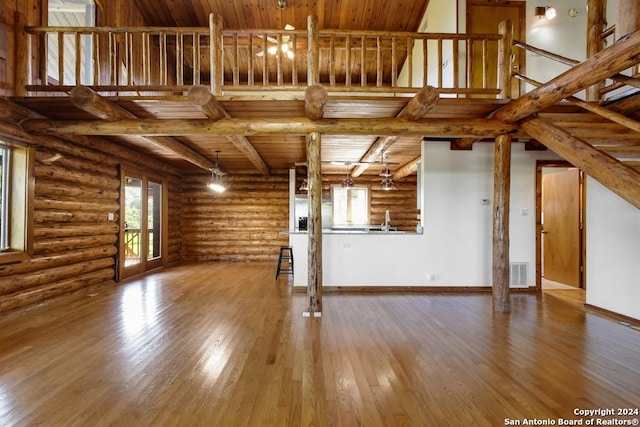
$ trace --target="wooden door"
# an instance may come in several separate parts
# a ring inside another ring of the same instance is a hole
[[[576,287],[581,287],[581,203],[580,170],[575,168],[554,170],[553,168],[548,168],[549,173],[543,174],[542,179],[542,274],[546,279]]]
[[[491,2],[476,0],[467,0],[467,34],[497,34],[500,22],[507,20],[512,21],[514,39],[519,41],[526,42],[525,31],[526,14],[525,7],[525,1],[513,1]],[[483,45],[475,43],[473,48],[472,57],[473,64],[471,82],[474,88],[483,88]],[[490,60],[486,67],[488,87],[497,87],[497,61],[498,53],[496,44],[488,44],[486,55]],[[515,71],[524,73],[525,56],[521,49],[515,49],[512,66]],[[518,98],[520,94],[520,82],[516,79],[511,79],[511,98]]]

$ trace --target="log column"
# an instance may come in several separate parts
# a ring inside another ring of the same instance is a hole
[[[322,192],[321,161],[321,137],[319,133],[314,132],[307,135],[307,155],[309,214],[308,217],[308,285],[307,292],[308,304],[307,313],[312,316],[319,317],[322,310],[322,220],[321,214]]]
[[[498,48],[498,64],[497,68],[498,78],[497,76],[498,87],[501,91],[498,97],[502,99],[508,99],[512,97],[511,90],[511,59],[513,40],[513,25],[511,21],[507,20],[499,23],[498,31],[501,36]]]
[[[601,34],[605,28],[605,0],[588,0],[587,5],[587,58],[591,57],[604,49],[604,40]],[[604,84],[604,80],[587,88],[587,101],[592,102],[597,102],[600,98],[600,90]]]
[[[309,211],[308,220],[308,286],[307,290],[308,306],[305,316],[321,317],[322,308],[322,288],[323,284],[322,277],[322,223],[321,210],[322,186],[321,163],[321,135],[317,132],[310,132],[307,137],[307,158]],[[308,16],[308,74],[307,83],[309,88],[305,110],[315,119],[321,118],[322,108],[317,108],[325,103],[322,89],[316,89],[319,84],[319,47],[318,20],[317,16]],[[311,95],[316,91],[320,95],[316,101],[310,100],[317,97]],[[309,104],[316,104],[316,108],[311,108]]]
[[[640,7],[637,3],[637,0],[617,0],[617,11],[616,34],[616,40],[619,40],[627,35],[640,29]]]
[[[493,275],[492,280],[493,312],[498,313],[508,313],[510,309],[509,278],[509,220],[510,188],[511,144],[511,135],[500,135],[495,142],[494,188],[493,233],[493,265],[492,269]]]

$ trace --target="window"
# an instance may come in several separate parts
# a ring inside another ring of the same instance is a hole
[[[74,33],[66,33],[60,40],[57,34],[49,34],[47,41],[48,56],[47,60],[48,82],[53,84],[66,85],[92,84],[93,74],[93,63],[92,59],[93,45],[92,37],[88,34],[82,35],[76,40]],[[95,6],[93,0],[48,0],[48,26],[73,27],[95,26]],[[80,81],[76,81],[76,63],[79,59],[79,69],[80,73],[78,77]],[[63,69],[61,74],[59,67],[59,55],[63,56],[62,61]],[[81,52],[76,55],[77,48]],[[75,46],[79,42],[81,46]]]
[[[9,177],[9,152],[8,148],[2,147],[0,145],[0,251],[5,251],[9,249],[8,238],[8,225],[9,211],[8,207],[9,195],[8,189]]]
[[[31,222],[31,210],[33,195],[33,186],[29,184],[32,174],[30,149],[25,147],[9,145],[0,140],[0,262],[11,262],[27,258],[30,253],[30,237],[29,233]]]
[[[332,187],[332,221],[333,225],[364,225],[369,224],[369,189],[365,187],[344,188],[338,187]]]

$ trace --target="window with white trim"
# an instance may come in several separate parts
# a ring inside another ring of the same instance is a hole
[[[365,225],[369,224],[369,189],[366,187],[360,187],[344,188],[337,186],[332,188],[332,225]]]
[[[10,154],[8,148],[0,146],[0,251],[5,251],[9,249],[8,236],[9,229],[8,225],[9,215],[9,164]]]
[[[31,148],[14,144],[10,145],[4,141],[0,140],[0,222],[0,262],[11,262],[28,258],[31,251],[31,243],[30,232],[32,219],[30,214],[33,204],[33,185],[30,185],[31,179],[32,161]]]

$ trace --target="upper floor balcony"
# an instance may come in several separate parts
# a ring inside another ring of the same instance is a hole
[[[326,30],[317,28],[314,17],[308,17],[308,29],[256,30],[235,30],[222,28],[219,17],[211,15],[209,28],[190,28],[36,27],[26,28],[32,46],[38,46],[40,55],[33,55],[34,63],[25,65],[32,70],[24,84],[24,94],[66,92],[78,85],[88,86],[97,91],[121,94],[180,93],[195,85],[208,85],[214,94],[263,91],[301,91],[311,84],[320,83],[333,92],[390,94],[412,94],[425,85],[436,87],[442,96],[509,97],[508,81],[512,51],[512,37],[506,24],[494,34],[470,34]]]

